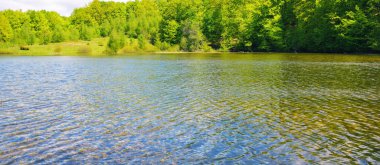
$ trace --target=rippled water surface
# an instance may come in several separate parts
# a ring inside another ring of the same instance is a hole
[[[126,163],[137,164],[186,164],[213,163],[228,164],[232,163],[267,164],[302,164],[325,163],[354,164],[380,163],[380,56],[348,55],[230,54],[184,54],[180,55],[141,55],[118,57],[0,57],[0,164],[53,164],[101,163],[122,164]]]

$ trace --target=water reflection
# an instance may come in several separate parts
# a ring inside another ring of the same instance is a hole
[[[0,163],[42,163],[46,164],[57,163],[169,163],[253,163],[284,164],[333,163],[345,164],[360,163],[379,163],[380,159],[380,122],[380,100],[380,58],[376,56],[257,54],[250,55],[210,54],[182,55],[141,55],[137,56],[92,58],[78,57],[0,57],[0,64],[0,147]]]

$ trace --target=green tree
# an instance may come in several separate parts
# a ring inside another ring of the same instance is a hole
[[[79,30],[79,36],[81,37],[78,37],[82,40],[90,41],[93,38],[97,36],[96,30],[95,27],[90,26],[83,24],[82,25]]]
[[[20,33],[21,34],[22,34],[19,38],[20,41],[19,42],[20,44],[24,44],[33,45],[36,41],[35,33],[29,24],[30,23],[25,23],[22,27]]]
[[[281,17],[279,8],[278,8],[271,3],[267,1],[268,2],[263,2],[256,8],[257,12],[253,15],[252,19],[247,28],[245,36],[248,42],[242,42],[241,49],[244,49],[244,46],[251,46],[248,50],[259,51],[276,51],[274,50],[280,51],[284,49],[283,38],[282,39],[283,33],[280,22]]]
[[[113,2],[94,0],[88,6],[75,9],[70,17],[64,17],[55,12],[41,11],[30,11],[26,12],[9,10],[0,11],[1,23],[0,28],[1,42],[9,46],[17,44],[32,44],[36,43],[45,44],[53,42],[62,42],[68,40],[91,40],[98,37],[110,37],[110,49],[114,51],[120,49],[118,38],[123,38],[127,36],[132,40],[137,39],[140,49],[148,46],[149,42],[162,50],[166,50],[169,46],[178,45],[182,51],[196,51],[207,48],[208,44],[215,49],[226,51],[285,51],[308,52],[380,52],[380,0],[365,0],[361,1],[347,0],[325,0],[321,1],[289,0],[194,0],[190,1],[176,0],[148,0],[121,2]]]
[[[51,38],[51,42],[55,43],[64,41],[66,40],[65,31],[65,27],[67,27],[66,22],[58,13],[54,12],[46,12],[45,15],[49,23],[49,27],[51,31],[52,35]]]
[[[342,17],[335,17],[335,29],[338,33],[338,39],[341,41],[342,45],[340,46],[344,47],[343,51],[352,52],[358,52],[368,50],[370,46],[369,38],[371,37],[368,32],[370,32],[373,27],[373,24],[369,21],[367,17],[364,13],[359,7],[360,6],[356,6],[354,11],[347,11],[345,15]]]
[[[48,44],[51,40],[52,33],[50,28],[49,23],[45,16],[45,11],[37,11],[39,12],[33,11],[29,11],[28,14],[30,16],[31,22],[31,26],[36,33],[36,36],[40,44],[44,44],[44,45]]]
[[[3,42],[8,42],[12,39],[13,35],[13,31],[9,22],[7,18],[1,13],[0,14],[0,41]]]
[[[168,21],[163,21],[162,25],[161,26],[161,40],[168,43],[173,44],[174,44],[178,43],[179,39],[178,38],[179,35],[177,35],[179,28],[180,27],[176,20],[170,20]]]
[[[215,49],[219,49],[221,45],[222,33],[223,35],[224,28],[222,22],[222,8],[221,4],[216,4],[216,6],[211,6],[205,11],[205,15],[203,21],[204,21],[202,31],[204,32],[203,33],[209,42],[211,42],[211,46]]]
[[[125,43],[125,39],[123,34],[122,33],[115,30],[114,29],[111,33],[107,46],[108,48],[108,53],[113,54],[117,54],[117,51],[122,48],[124,47]]]
[[[204,42],[203,37],[199,24],[191,22],[192,21],[186,21],[184,24],[180,46],[181,50],[193,52],[193,51],[197,51],[202,49]]]
[[[111,31],[112,30],[111,25],[107,19],[106,21],[101,24],[100,29],[100,35],[103,37],[109,36]]]

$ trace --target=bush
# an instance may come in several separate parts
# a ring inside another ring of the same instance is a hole
[[[212,47],[208,46],[210,45],[204,44],[203,43],[202,49],[204,52],[208,52],[213,51]]]
[[[98,44],[98,46],[104,46],[103,42],[99,41]]]
[[[140,49],[144,50],[145,48],[146,43],[145,42],[144,37],[141,35],[139,35],[138,38],[138,44]]]
[[[174,45],[170,46],[167,50],[169,52],[178,52],[180,49],[179,45]]]
[[[20,50],[29,50],[29,47],[25,46],[20,46]]]
[[[114,30],[111,34],[107,45],[108,47],[106,51],[106,53],[115,54],[117,54],[117,51],[122,48],[124,47],[125,43],[124,35],[122,33],[118,33],[118,32]]]
[[[170,44],[166,42],[160,42],[160,43],[156,45],[160,50],[168,50],[170,48]]]

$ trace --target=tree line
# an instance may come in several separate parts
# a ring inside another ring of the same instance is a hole
[[[102,37],[109,37],[108,47],[111,53],[124,47],[128,39],[135,39],[142,50],[148,43],[163,51],[175,46],[182,51],[208,51],[212,49],[222,51],[270,51],[305,52],[380,52],[380,0],[374,0],[273,0],[145,0],[129,2],[106,2],[94,0],[85,7],[75,9],[69,18],[62,16],[55,12],[47,11],[28,11],[8,10],[0,11],[0,45],[4,46],[21,45],[46,44],[66,41],[85,40]]]

